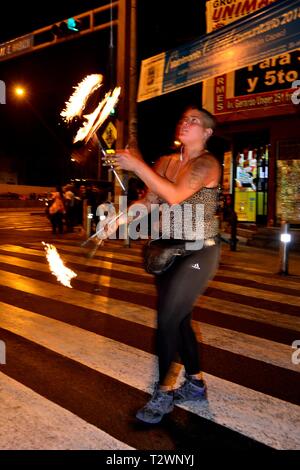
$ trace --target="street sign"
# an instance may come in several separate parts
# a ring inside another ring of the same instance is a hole
[[[104,131],[102,135],[102,139],[103,139],[108,148],[111,148],[115,142],[117,138],[117,130],[113,123],[110,121]]]
[[[4,60],[9,56],[14,56],[25,52],[33,48],[33,34],[29,34],[29,35],[24,36],[10,41],[5,43],[0,44],[0,60]]]

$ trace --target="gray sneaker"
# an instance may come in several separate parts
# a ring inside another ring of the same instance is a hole
[[[151,398],[147,404],[136,413],[136,417],[141,421],[151,424],[156,424],[160,422],[165,414],[170,413],[174,408],[173,391],[164,392],[159,389],[159,385],[155,384],[154,392]]]
[[[204,382],[195,380],[190,377],[186,374],[186,378],[183,384],[178,388],[174,390],[174,400],[175,404],[184,402],[185,401],[194,401],[206,399],[206,386]]]

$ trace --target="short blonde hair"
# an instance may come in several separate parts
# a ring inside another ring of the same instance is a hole
[[[205,128],[209,128],[213,130],[215,130],[215,129],[217,125],[217,121],[213,114],[204,108],[199,107],[196,105],[190,105],[185,108],[185,112],[189,110],[193,110],[194,109],[200,112],[202,115]]]

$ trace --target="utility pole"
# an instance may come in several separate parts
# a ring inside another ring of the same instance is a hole
[[[131,0],[130,13],[130,53],[129,76],[130,80],[129,83],[129,102],[128,125],[128,143],[129,147],[134,148],[138,148],[137,129],[137,102],[136,98],[137,92],[137,0]]]
[[[117,43],[117,83],[121,88],[122,91],[119,103],[119,109],[117,123],[117,147],[124,148],[128,141],[128,105],[129,97],[128,93],[129,89],[129,60],[130,38],[130,6],[131,0],[119,0],[119,21]]]
[[[136,102],[137,80],[136,47],[136,0],[119,0],[119,20],[117,50],[117,84],[121,87],[122,91],[119,107],[119,113],[122,119],[117,121],[117,127],[118,137],[117,146],[124,148],[127,144],[132,147],[137,147],[137,107]]]

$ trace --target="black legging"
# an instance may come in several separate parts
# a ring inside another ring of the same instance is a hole
[[[191,325],[191,319],[193,306],[196,300],[205,290],[209,281],[214,275],[218,266],[220,248],[217,241],[217,245],[206,247],[191,254],[183,258],[179,257],[170,269],[164,273],[156,277],[158,296],[157,350],[159,361],[159,383],[162,384],[178,351],[184,365],[185,369],[188,374],[195,374],[200,372],[201,368],[196,337]]]

